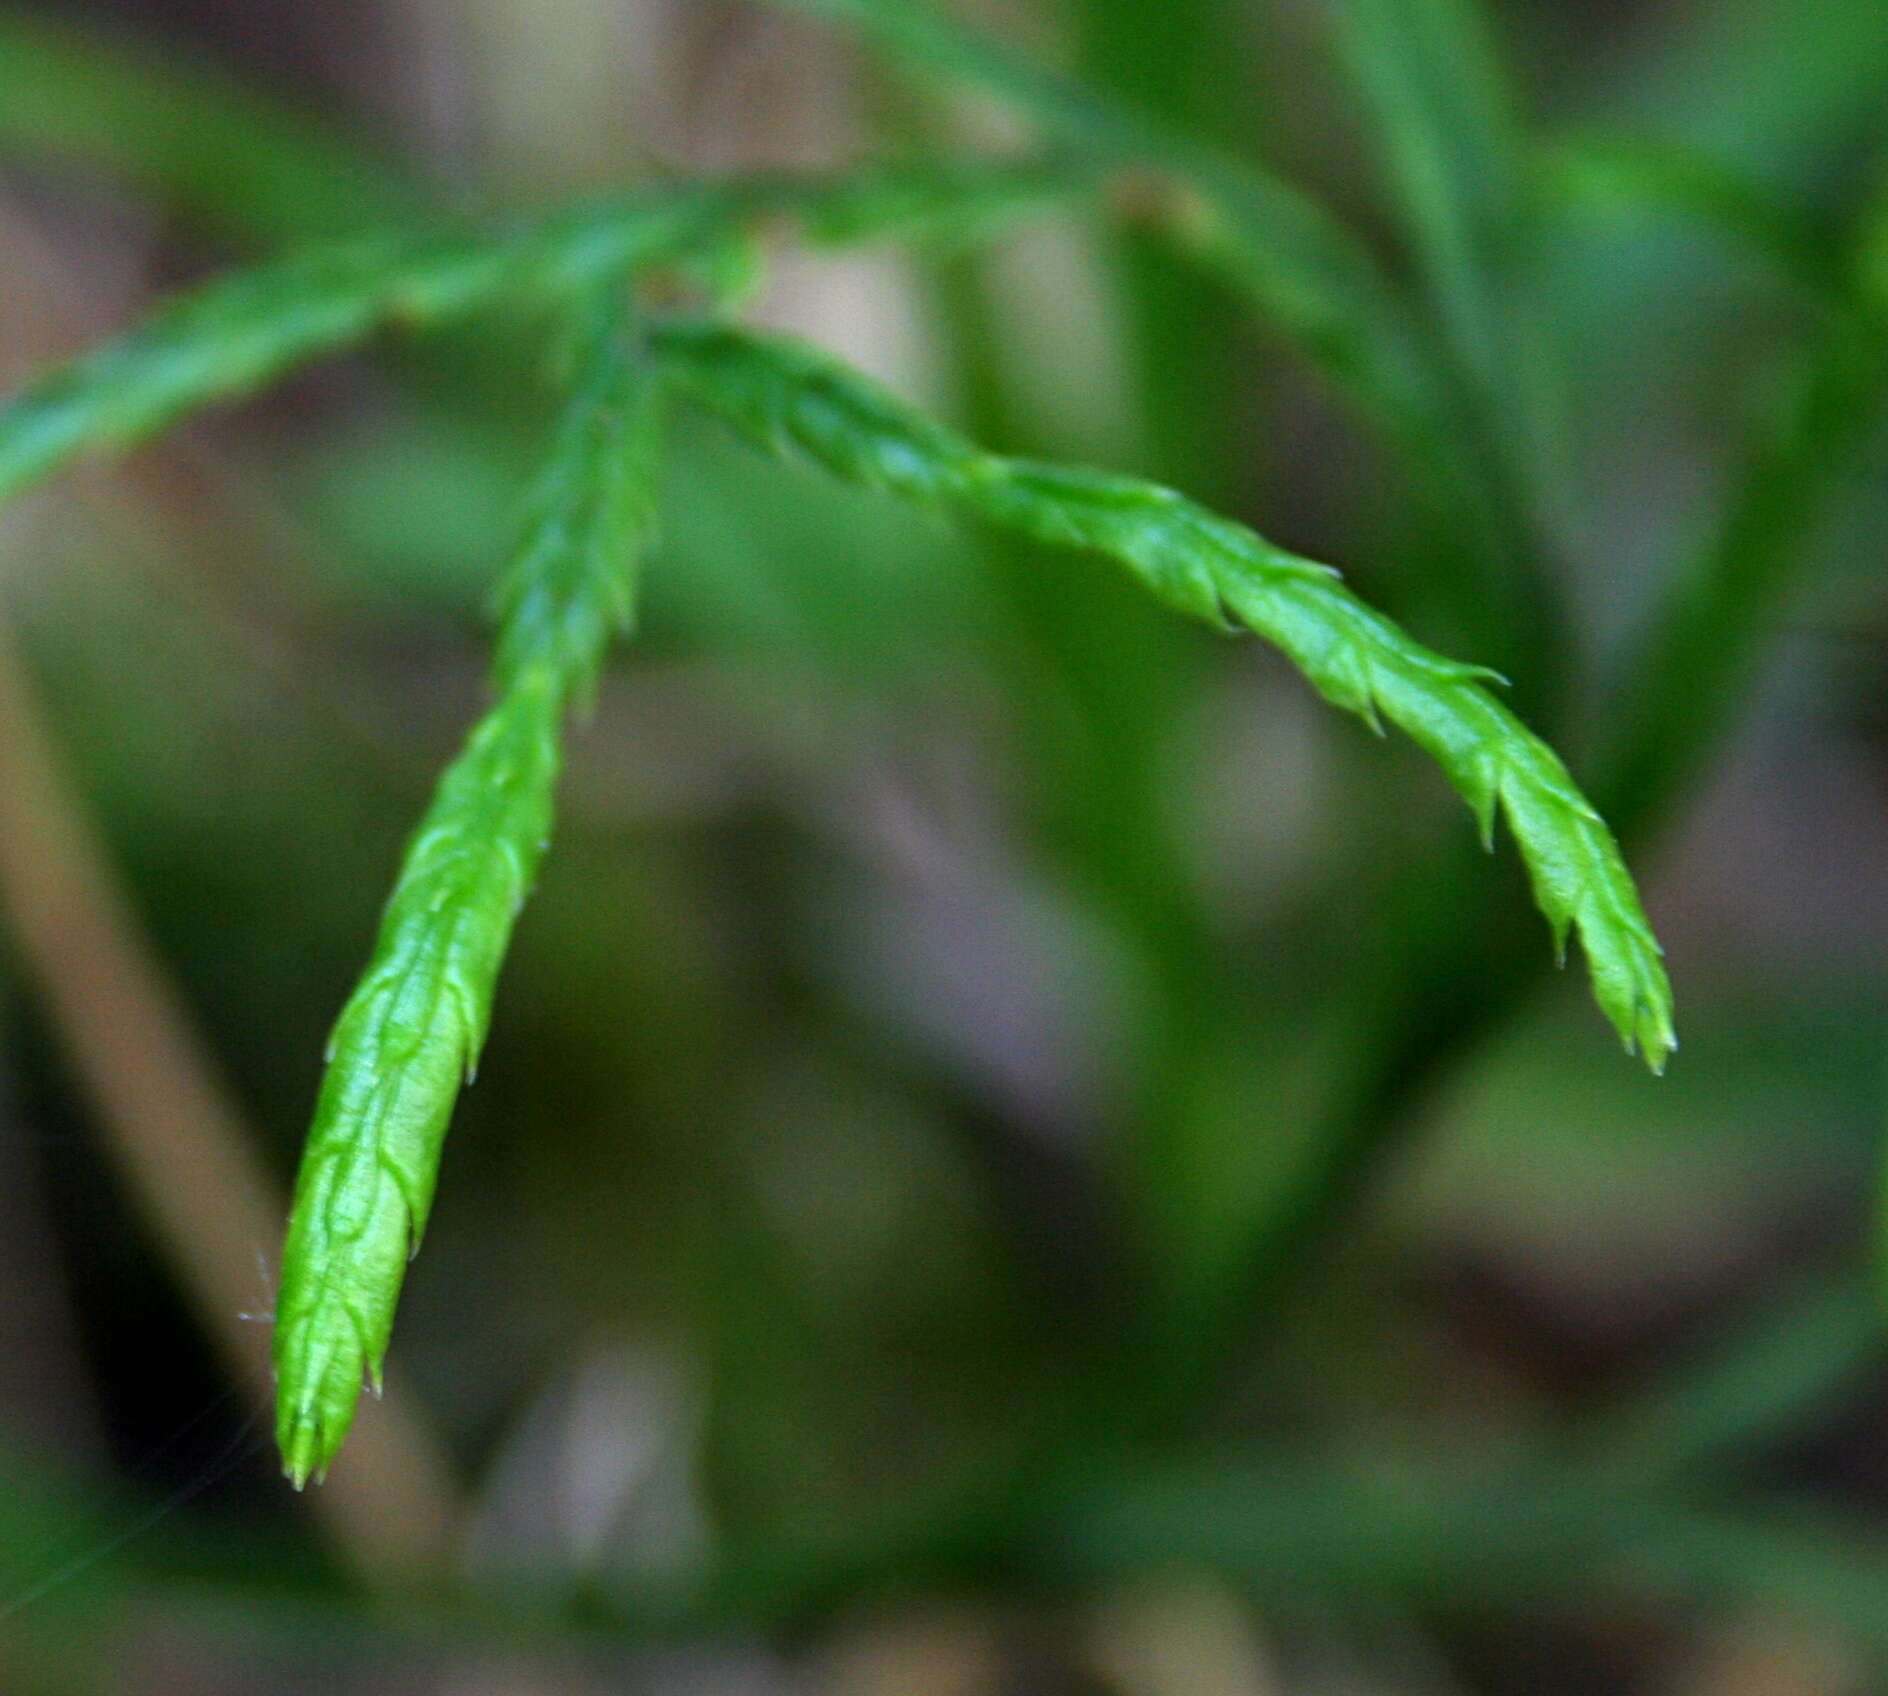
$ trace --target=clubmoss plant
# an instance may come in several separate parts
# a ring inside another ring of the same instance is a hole
[[[445,1128],[485,1037],[500,965],[550,830],[563,724],[632,613],[637,572],[655,526],[653,479],[662,411],[684,399],[717,414],[766,449],[792,448],[838,476],[905,500],[945,506],[1037,542],[1106,556],[1172,609],[1218,629],[1252,631],[1279,649],[1333,706],[1402,729],[1435,760],[1475,813],[1485,842],[1505,816],[1557,941],[1578,933],[1602,1012],[1656,1072],[1675,1045],[1670,989],[1653,934],[1613,836],[1551,749],[1496,697],[1494,673],[1434,653],[1354,595],[1330,568],[1289,552],[1169,489],[1124,475],[991,454],[817,350],[716,317],[628,311],[638,279],[677,266],[701,274],[760,235],[830,246],[885,238],[959,240],[1072,200],[1140,218],[1237,281],[1261,311],[1465,489],[1494,479],[1484,511],[1516,511],[1509,467],[1464,420],[1468,394],[1407,302],[1346,229],[1299,192],[986,49],[914,5],[804,0],[870,28],[931,65],[993,85],[1035,113],[1069,156],[1012,165],[715,180],[676,185],[544,217],[506,232],[379,233],[330,243],[197,289],[131,332],[31,384],[0,415],[0,499],[89,448],[121,447],[383,329],[424,330],[497,305],[526,302],[583,324],[575,372],[500,593],[492,705],[449,767],[407,850],[365,975],[337,1021],[287,1231],[275,1337],[278,1441],[287,1475],[299,1486],[332,1463],[366,1382],[379,1380],[403,1278],[433,1202]],[[1436,282],[1498,408],[1512,405],[1491,350],[1493,299],[1465,289],[1454,248],[1436,253]],[[1124,193],[1120,167],[1160,174],[1162,194]]]

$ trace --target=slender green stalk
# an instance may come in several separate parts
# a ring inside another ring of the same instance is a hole
[[[1674,1046],[1670,992],[1656,943],[1611,835],[1553,753],[1487,691],[1488,672],[1436,656],[1350,594],[1328,567],[1300,558],[1156,485],[1122,477],[990,455],[815,349],[713,323],[670,322],[653,331],[653,343],[687,391],[765,447],[795,447],[839,476],[916,500],[954,505],[1042,542],[1104,553],[1122,564],[1171,607],[1220,628],[1247,627],[1283,650],[1328,701],[1379,725],[1380,716],[1401,727],[1441,764],[1491,840],[1496,811],[1504,812],[1558,942],[1579,931],[1600,1005],[1625,1042],[1657,1071]]]
[[[378,1385],[401,1282],[429,1214],[445,1132],[462,1079],[471,1080],[485,1036],[498,972],[550,831],[564,710],[589,690],[610,635],[631,620],[636,570],[653,531],[657,397],[609,314],[594,331],[581,384],[568,406],[530,503],[513,566],[501,589],[494,703],[447,772],[404,857],[366,973],[338,1019],[300,1173],[283,1258],[274,1347],[278,1383],[277,1436],[286,1472],[297,1487],[327,1469],[352,1421],[365,1376]]]
[[[898,234],[951,233],[1039,208],[1076,184],[1069,173],[1030,169],[974,168],[724,179],[656,189],[543,217],[503,236],[382,233],[331,243],[205,285],[184,295],[128,333],[91,350],[27,386],[0,412],[0,503],[87,449],[124,448],[209,405],[250,394],[300,363],[349,348],[384,328],[427,329],[508,300],[557,301],[636,268],[674,262],[726,244],[760,219],[791,218],[811,244],[843,246]]]

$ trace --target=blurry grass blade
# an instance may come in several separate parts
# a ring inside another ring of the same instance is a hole
[[[1789,1440],[1824,1413],[1833,1398],[1881,1359],[1888,1346],[1879,1310],[1864,1279],[1852,1273],[1801,1275],[1761,1302],[1756,1313],[1739,1315],[1725,1335],[1659,1373],[1653,1383],[1583,1436],[1580,1450],[1611,1476],[1636,1485],[1680,1483],[1763,1445]]]
[[[1217,627],[1247,627],[1282,649],[1330,702],[1376,723],[1383,717],[1406,731],[1438,761],[1490,837],[1497,811],[1505,812],[1556,938],[1575,928],[1585,948],[1598,1002],[1625,1041],[1658,1070],[1673,1046],[1670,992],[1658,947],[1612,837],[1553,753],[1488,692],[1486,671],[1434,655],[1351,595],[1329,568],[1290,554],[1167,489],[1138,480],[990,455],[815,349],[714,324],[668,323],[653,336],[685,390],[767,448],[796,448],[841,477],[915,500],[952,505],[1052,545],[1090,550],[1115,558],[1171,607]]]
[[[405,1268],[419,1242],[434,1193],[443,1139],[461,1082],[473,1074],[488,1024],[497,975],[550,830],[564,709],[589,688],[610,635],[630,621],[636,568],[654,527],[655,393],[606,314],[528,505],[522,538],[500,596],[501,630],[494,673],[497,700],[446,773],[408,849],[363,980],[339,1016],[299,1178],[283,1259],[274,1348],[278,1382],[277,1436],[286,1471],[297,1486],[326,1470],[351,1424],[365,1377],[378,1383]]]
[[[1376,120],[1395,193],[1391,199],[1418,256],[1435,311],[1481,409],[1491,451],[1535,500],[1552,500],[1548,470],[1557,437],[1546,343],[1534,301],[1532,249],[1535,227],[1515,98],[1475,0],[1345,0],[1343,35],[1354,78]]]
[[[1809,189],[1849,147],[1880,140],[1881,90],[1888,81],[1888,39],[1880,7],[1869,0],[1719,0],[1714,4],[1672,8],[1631,56],[1606,56],[1608,76],[1594,79],[1587,104],[1594,122],[1680,139],[1739,170],[1759,174],[1783,191]]]
[[[250,240],[277,245],[391,224],[419,209],[427,197],[342,131],[215,69],[206,59],[171,50],[156,39],[64,23],[44,8],[34,11],[0,8],[0,150],[41,152],[109,167],[140,183],[156,186],[202,220]]]
[[[773,0],[780,5],[854,27],[906,60],[941,75],[987,89],[1015,106],[1061,142],[1117,164],[1151,166],[1176,178],[1188,191],[1174,211],[1190,246],[1250,294],[1262,311],[1314,361],[1351,386],[1374,411],[1398,422],[1404,431],[1422,430],[1436,417],[1435,373],[1416,327],[1367,250],[1314,200],[1260,167],[1228,156],[1095,91],[1036,66],[921,0]]]
[[[829,178],[780,176],[705,181],[548,215],[504,236],[377,234],[331,243],[212,282],[173,300],[137,328],[72,360],[25,387],[0,412],[0,503],[82,451],[125,447],[210,404],[251,394],[299,363],[348,348],[383,328],[424,329],[509,299],[561,299],[640,265],[670,262],[722,246],[753,219],[802,216],[809,240],[861,241],[889,228],[907,237],[931,219],[952,227],[967,214],[986,220],[1033,210],[1070,187],[1066,173],[994,169],[860,173]]]
[[[1062,1583],[1094,1583],[1171,1567],[1220,1573],[1254,1595],[1285,1603],[1349,1606],[1392,1599],[1445,1615],[1485,1618],[1490,1609],[1597,1609],[1604,1618],[1629,1597],[1639,1607],[1683,1608],[1686,1616],[1791,1619],[1827,1630],[1875,1658],[1888,1649],[1888,1617],[1880,1603],[1888,1578],[1888,1551],[1872,1525],[1816,1507],[1747,1509],[1620,1493],[1577,1471],[1551,1477],[1423,1466],[1392,1456],[1358,1456],[1324,1464],[1303,1456],[1268,1454],[1255,1460],[1230,1455],[1152,1465],[1134,1477],[1070,1492],[1067,1508],[1034,1550]]]
[[[1844,305],[1836,312],[1796,374],[1791,393],[1771,430],[1749,456],[1717,538],[1668,588],[1620,674],[1627,683],[1605,772],[1605,789],[1625,830],[1636,832],[1697,778],[1709,753],[1734,726],[1765,647],[1814,553],[1818,528],[1888,397],[1888,312],[1867,304]]]
[[[1170,480],[1196,479],[1204,490],[1218,492],[1234,486],[1248,450],[1238,432],[1226,430],[1226,420],[1237,415],[1241,365],[1225,357],[1240,308],[1218,281],[1164,242],[1131,230],[1107,257],[1118,297],[1133,383],[1131,403],[1148,435],[1149,472]],[[1234,65],[1244,72],[1244,37],[1250,20],[1235,0],[1166,0],[1159,30],[1149,30],[1144,0],[1090,0],[1066,14],[1082,77],[1114,92],[1169,127],[1236,143],[1250,121],[1251,103],[1244,75],[1227,75]]]
[[[1640,140],[1591,138],[1565,142],[1543,153],[1538,166],[1543,199],[1548,207],[1606,215],[1681,217],[1717,234],[1732,247],[1757,255],[1799,287],[1823,296],[1840,286],[1838,246],[1814,218],[1733,169],[1700,152],[1674,144]]]

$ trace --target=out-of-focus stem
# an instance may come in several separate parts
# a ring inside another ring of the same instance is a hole
[[[240,1315],[257,1284],[256,1250],[278,1238],[286,1205],[253,1154],[254,1139],[122,892],[79,800],[68,785],[0,622],[0,910],[116,1161],[231,1375],[258,1409],[274,1402],[267,1329]],[[334,1544],[365,1577],[388,1579],[436,1566],[449,1548],[459,1511],[445,1464],[416,1416],[392,1390],[350,1448],[349,1465],[309,1498]]]

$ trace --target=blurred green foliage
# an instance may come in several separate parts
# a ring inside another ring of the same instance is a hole
[[[84,1096],[58,1021],[10,946],[0,1145],[0,1311],[19,1316],[0,1363],[0,1681],[9,1690],[441,1688],[473,1664],[528,1688],[1088,1688],[1399,1691],[1730,1688],[1755,1659],[1777,1689],[1868,1688],[1888,1664],[1879,1299],[1871,1273],[1884,979],[1879,666],[1887,37],[1875,0],[1580,6],[1550,0],[1018,5],[967,50],[1016,113],[749,5],[486,4],[440,41],[394,4],[370,49],[349,14],[151,6],[139,29],[74,10],[0,12],[0,353],[18,377],[135,319],[157,284],[420,212],[501,213],[601,183],[573,153],[564,186],[506,156],[499,112],[608,117],[612,185],[717,166],[956,156],[1035,124],[1057,145],[1186,169],[1208,192],[1158,209],[1194,246],[1095,217],[783,279],[766,309],[877,368],[995,447],[1155,473],[1323,559],[1435,647],[1513,670],[1526,708],[1627,837],[1684,995],[1686,1049],[1656,1087],[1596,1040],[1579,986],[1552,980],[1516,868],[1484,858],[1428,771],[1310,705],[1284,668],[1186,629],[1087,561],[935,525],[686,428],[677,439],[636,659],[613,668],[571,757],[558,846],[512,952],[479,1085],[465,1096],[426,1253],[410,1278],[393,1375],[439,1438],[467,1511],[455,1561],[388,1598],[353,1577],[285,1493]],[[285,1190],[338,1007],[413,819],[478,696],[485,600],[553,409],[541,325],[521,315],[330,365],[126,465],[31,495],[0,518],[6,606],[60,756]],[[1228,1601],[1252,1656],[1226,1670],[1200,1613],[1160,1664],[1149,1592]],[[919,29],[910,6],[828,2],[868,33]],[[947,1685],[951,1645],[997,1644],[981,1684]],[[432,76],[482,123],[426,116]]]

